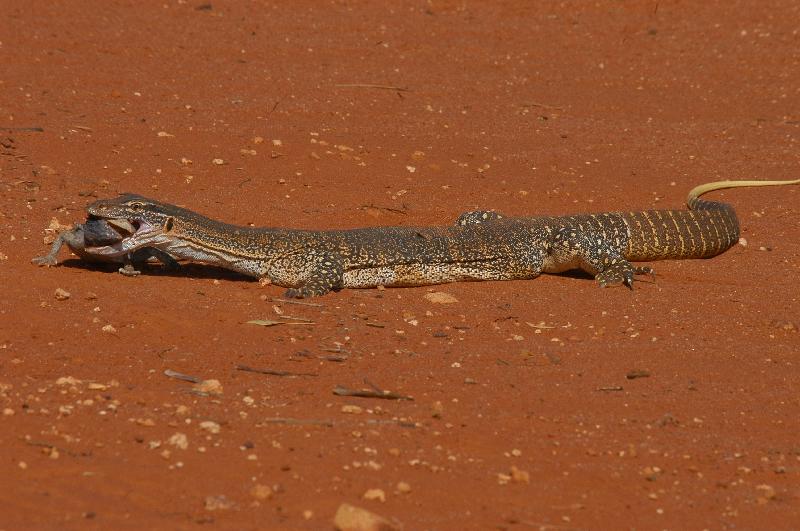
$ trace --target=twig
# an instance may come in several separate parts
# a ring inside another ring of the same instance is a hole
[[[414,422],[397,420],[395,419],[367,419],[366,423],[370,425],[381,425],[392,424],[396,425],[400,427],[409,428],[417,428],[418,424]]]
[[[608,392],[615,391],[623,391],[623,387],[621,386],[607,386],[605,387],[599,387],[595,390],[600,391]]]
[[[342,362],[347,361],[348,357],[349,356],[336,356],[332,355],[330,356],[318,356],[318,359],[322,359],[323,360],[333,362]]]
[[[397,394],[389,391],[377,390],[378,391],[359,389],[361,390],[351,389],[338,385],[334,388],[333,393],[338,396],[346,396],[366,398],[372,398],[392,400],[405,400],[414,401],[413,397],[410,396]]]
[[[321,347],[320,350],[327,352],[335,353],[339,354],[340,353],[349,354],[350,352],[345,349],[343,349],[340,347],[333,348],[327,347]]]
[[[168,369],[164,371],[164,375],[168,377],[176,379],[193,383],[198,383],[202,381],[202,379],[197,377],[181,373]]]
[[[330,420],[310,419],[302,419],[278,417],[274,417],[268,418],[262,420],[263,423],[272,424],[301,425],[318,425],[330,427],[334,427],[334,422]]]
[[[363,379],[364,383],[373,388],[376,392],[382,393],[385,391],[384,390],[380,388],[366,377]]]
[[[312,320],[307,318],[285,315],[282,314],[278,316],[280,319],[291,320],[308,323],[312,323]],[[292,323],[288,323],[286,324],[290,324]]]
[[[1,130],[19,132],[44,132],[44,129],[41,127],[2,127]]]
[[[263,369],[255,368],[244,365],[237,365],[236,370],[274,376],[284,377],[317,376],[319,375],[316,373],[298,373],[287,371],[267,369]]]
[[[392,90],[400,92],[407,92],[411,90],[407,88],[395,86],[378,84],[362,83],[342,83],[334,85],[337,87],[348,88],[368,88],[379,89]]]
[[[296,300],[276,298],[273,298],[272,301],[275,302],[287,303],[315,307],[324,307],[324,305],[322,304],[307,302]]]
[[[403,215],[409,214],[404,210],[387,207],[378,206],[373,204],[365,204],[358,208],[365,210],[371,208],[378,210],[382,210]]]
[[[364,324],[367,326],[378,328],[385,328],[385,325],[377,323],[369,322],[368,322]]]
[[[529,103],[525,103],[521,105],[524,107],[539,107],[547,109],[559,110],[563,110],[563,107],[560,107],[546,104],[537,102],[531,102]]]

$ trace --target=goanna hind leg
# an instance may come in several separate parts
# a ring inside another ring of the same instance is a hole
[[[593,275],[601,287],[624,285],[633,290],[634,276],[646,274],[654,277],[654,270],[649,266],[635,266],[622,256],[622,252],[618,245],[597,234],[583,234],[572,228],[567,227],[556,231],[552,238],[549,255],[550,269],[557,272],[573,268],[579,268]]]
[[[343,265],[342,260],[330,255],[326,255],[314,261],[307,276],[300,286],[288,289],[285,293],[285,298],[307,298],[324,295],[332,291],[337,291],[342,288],[343,276]]]
[[[125,260],[125,265],[118,270],[120,274],[127,276],[137,276],[141,274],[140,268],[151,258],[155,258],[163,264],[167,270],[174,271],[180,269],[179,263],[170,255],[164,251],[153,247],[144,247],[138,249],[130,254]]]

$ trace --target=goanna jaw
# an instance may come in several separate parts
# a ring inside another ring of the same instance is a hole
[[[87,212],[90,218],[106,220],[110,224],[122,229],[123,236],[121,240],[110,245],[95,247],[86,247],[85,252],[96,255],[108,257],[114,257],[123,256],[143,247],[152,247],[159,248],[165,246],[171,241],[167,234],[172,228],[174,219],[167,214],[158,211],[156,204],[148,204],[147,200],[138,196],[124,196],[114,200],[103,200],[95,202],[87,207]]]

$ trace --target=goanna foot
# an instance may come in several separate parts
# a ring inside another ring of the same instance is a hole
[[[621,261],[610,266],[602,272],[598,273],[595,277],[601,287],[609,287],[613,286],[624,285],[632,290],[635,275],[649,275],[653,278],[655,277],[654,270],[649,266],[634,266],[626,261]]]
[[[328,289],[326,290],[315,288],[312,286],[303,286],[301,287],[288,289],[284,294],[284,298],[290,299],[295,298],[300,299],[305,298],[309,298],[324,295],[328,293],[333,290]]]

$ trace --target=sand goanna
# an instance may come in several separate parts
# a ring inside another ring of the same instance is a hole
[[[705,193],[726,188],[799,184],[800,179],[789,181],[721,181],[698,186],[689,193],[687,210],[656,210],[539,217],[508,217],[489,211],[465,212],[452,227],[383,227],[320,231],[236,226],[216,221],[180,207],[131,194],[94,202],[86,207],[90,220],[105,220],[119,227],[129,223],[131,230],[121,230],[117,240],[104,245],[82,247],[81,253],[100,260],[128,261],[138,252],[170,264],[169,259],[215,265],[288,288],[285,296],[302,298],[322,295],[343,288],[366,288],[380,286],[417,286],[459,281],[533,279],[542,273],[556,273],[579,268],[594,276],[601,286],[624,285],[632,288],[635,274],[653,274],[650,266],[634,266],[631,262],[667,259],[708,258],[721,253],[739,241],[739,224],[733,208],[729,204],[699,199]]]

